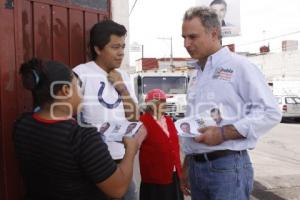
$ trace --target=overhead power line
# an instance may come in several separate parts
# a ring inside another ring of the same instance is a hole
[[[135,1],[129,13],[129,17],[133,11],[138,0],[135,0]]]
[[[270,40],[275,39],[286,36],[295,34],[300,33],[300,30],[292,32],[291,32],[275,36],[274,36],[267,38],[263,39],[250,42],[239,44],[236,45],[238,46],[244,46],[253,44],[261,42],[264,42]]]

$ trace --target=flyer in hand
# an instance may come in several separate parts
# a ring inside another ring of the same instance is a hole
[[[208,113],[203,113],[196,116],[184,118],[176,121],[175,124],[178,134],[181,137],[195,137],[201,134],[198,130],[201,128],[203,128],[209,126],[217,126],[215,120],[214,122],[213,118],[208,115],[206,114]]]
[[[123,137],[132,137],[137,132],[139,128],[142,124],[141,122],[137,122],[121,121],[115,121],[113,122],[106,122],[101,125],[99,129],[99,133],[103,135],[102,136],[106,142],[122,142]]]

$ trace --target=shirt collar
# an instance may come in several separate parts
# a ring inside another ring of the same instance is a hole
[[[229,55],[230,51],[228,48],[229,47],[223,47],[216,52],[210,56],[209,57],[208,59],[210,59],[211,65],[212,67],[213,65],[213,67],[218,65],[218,63]]]
[[[229,51],[228,47],[223,47],[218,50],[218,51],[213,54],[209,56],[206,63],[209,62],[211,63],[211,66],[217,66],[217,65],[222,58],[223,60],[225,55],[226,56],[230,53],[230,49]],[[194,65],[195,69],[199,70],[200,68],[201,70],[201,64],[200,66],[199,62],[195,62]]]
[[[102,68],[102,67],[98,65],[95,61],[90,61],[91,66],[95,69],[100,72],[104,75],[106,76],[109,74],[103,69]]]
[[[199,70],[201,67],[199,63],[200,62],[196,62],[193,64],[196,70]]]

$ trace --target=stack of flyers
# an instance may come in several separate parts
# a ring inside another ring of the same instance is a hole
[[[101,124],[99,130],[98,130],[101,135],[106,142],[122,142],[123,137],[131,137],[135,135],[139,128],[142,124],[141,122],[131,122],[127,121],[123,120],[125,121],[104,122],[106,123]]]
[[[199,131],[200,128],[203,128],[209,126],[216,126],[216,122],[209,116],[205,115],[196,115],[198,116],[189,117],[178,120],[175,123],[176,128],[179,136],[182,137],[195,137],[201,134]]]

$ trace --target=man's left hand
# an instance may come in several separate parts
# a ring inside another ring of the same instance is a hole
[[[222,143],[223,141],[223,140],[220,127],[210,126],[197,130],[202,134],[194,138],[194,139],[196,142],[205,144],[211,146],[217,145]]]

